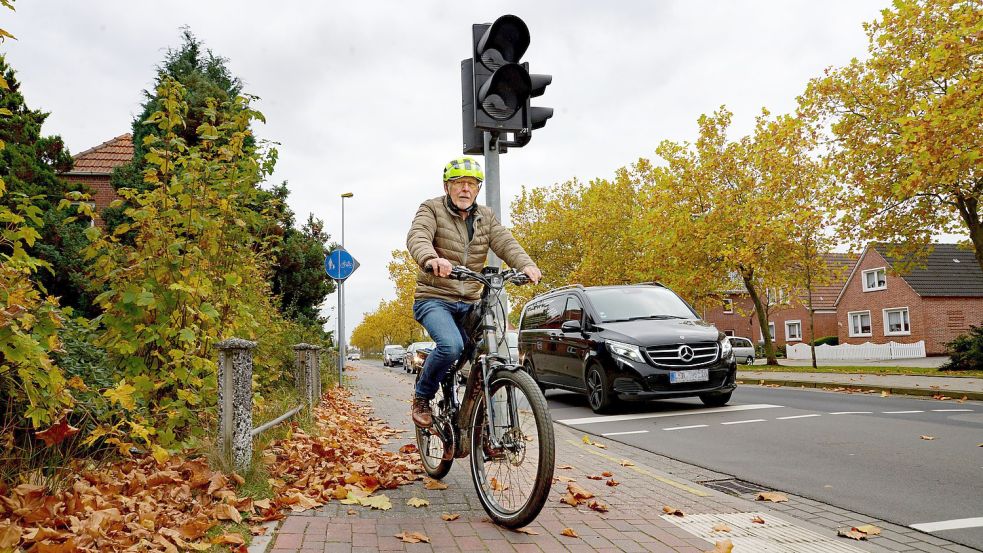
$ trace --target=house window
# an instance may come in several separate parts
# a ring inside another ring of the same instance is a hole
[[[775,339],[775,323],[773,322],[769,322],[768,324],[770,337],[773,342]],[[764,337],[759,331],[759,334],[761,341],[764,341]]]
[[[94,202],[72,201],[71,204],[76,211],[76,216],[81,222],[87,219],[90,227],[95,227],[95,219],[92,217],[82,213],[81,208],[82,205],[87,206],[90,212],[94,212],[96,208],[96,204]]]
[[[801,341],[802,337],[801,330],[801,321],[796,320],[794,321],[785,321],[785,328],[786,336],[787,341]]]
[[[884,267],[863,271],[863,291],[870,291],[883,290],[887,288],[886,277],[886,270]]]
[[[725,314],[729,314],[733,313],[733,300],[730,298],[725,298],[723,301],[723,311]]]
[[[849,336],[854,337],[871,337],[871,320],[870,311],[863,311],[861,312],[853,312],[849,313],[849,319],[850,323],[849,332]]]
[[[910,335],[910,330],[909,311],[907,307],[901,308],[884,309],[884,331],[886,336]]]
[[[735,336],[735,331],[733,330],[725,330],[724,333],[727,336]]]

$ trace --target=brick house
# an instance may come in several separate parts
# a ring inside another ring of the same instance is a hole
[[[816,337],[838,336],[836,303],[839,292],[858,259],[847,254],[824,254],[827,269],[833,278],[828,285],[815,287],[812,296],[815,330],[814,337],[810,330],[808,299],[804,294],[784,301],[777,301],[769,313],[769,327],[776,346],[802,342],[808,343]],[[703,319],[713,324],[726,334],[748,338],[755,343],[764,341],[752,301],[743,287],[738,289],[723,291],[722,306],[704,310]]]
[[[134,151],[131,134],[127,133],[116,137],[99,145],[79,153],[73,157],[74,163],[72,170],[60,175],[66,182],[84,184],[91,197],[95,212],[99,213],[118,197],[110,182],[110,176],[114,168],[129,162],[133,159]],[[101,226],[101,221],[97,217],[95,224]]]
[[[899,276],[894,268],[897,260],[888,254],[889,245],[873,244],[866,247],[836,300],[838,335],[841,344],[884,343],[890,342],[913,343],[924,340],[926,354],[945,354],[945,343],[968,331],[970,325],[983,325],[983,275],[973,253],[954,244],[936,244],[921,267]]]

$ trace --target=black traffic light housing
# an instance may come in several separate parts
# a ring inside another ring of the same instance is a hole
[[[528,63],[519,63],[529,46],[530,38],[528,28],[521,19],[513,15],[504,15],[491,24],[474,24],[472,30],[472,59],[462,61],[462,118],[464,154],[483,154],[482,131],[490,131],[499,137],[503,146],[521,147],[530,141],[532,129],[542,128],[553,113],[552,108],[530,107],[530,98],[542,95],[553,78],[549,75],[529,74]],[[507,133],[514,133],[514,141],[505,140]]]

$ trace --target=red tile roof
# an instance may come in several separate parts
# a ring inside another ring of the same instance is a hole
[[[91,174],[100,174],[109,175],[115,167],[125,164],[133,159],[134,151],[131,134],[127,133],[116,137],[99,145],[84,151],[74,156],[74,167],[66,175]]]
[[[858,256],[842,253],[823,254],[828,269],[832,277],[828,285],[815,287],[812,294],[813,308],[819,310],[834,310],[837,299],[858,260]]]

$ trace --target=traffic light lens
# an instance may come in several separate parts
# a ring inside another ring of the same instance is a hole
[[[488,115],[497,120],[505,120],[511,117],[517,111],[515,99],[515,95],[510,95],[507,99],[497,94],[493,94],[487,98],[482,103],[482,108]]]

